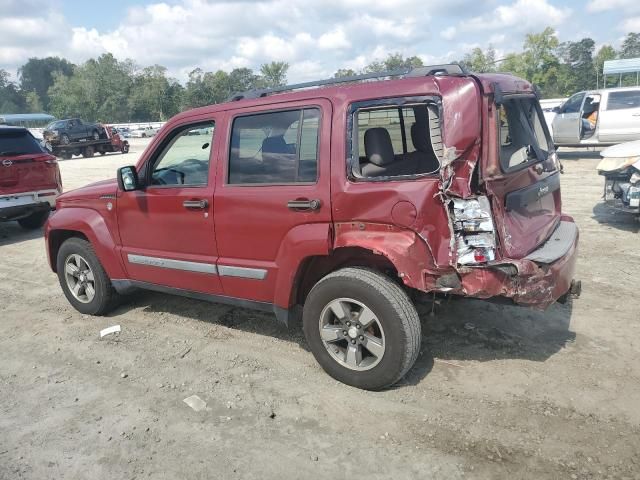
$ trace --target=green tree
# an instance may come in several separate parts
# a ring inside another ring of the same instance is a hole
[[[143,69],[134,76],[129,99],[129,105],[132,121],[164,121],[180,111],[182,88],[176,79],[168,79],[166,75],[167,69],[159,64]]]
[[[603,72],[604,62],[606,61],[615,59],[617,55],[615,50],[612,46],[608,45],[603,45],[598,51],[594,59],[594,67],[596,71],[596,80],[597,86],[601,85],[605,87],[603,77]]]
[[[261,80],[264,87],[269,88],[277,87],[286,85],[287,77],[287,73],[290,65],[286,62],[280,62],[275,61],[262,65],[260,68]]]
[[[30,91],[25,96],[26,106],[27,110],[31,113],[39,113],[44,111],[42,103],[39,96],[36,91]]]
[[[635,58],[640,57],[640,33],[629,32],[623,42],[620,49],[619,56],[622,59],[631,58]]]
[[[393,53],[388,55],[386,59],[380,60],[375,60],[364,68],[363,73],[371,73],[400,70],[406,70],[423,66],[423,62],[419,57],[415,56],[404,58],[401,53]]]
[[[18,70],[18,74],[21,90],[28,92],[35,92],[39,100],[41,107],[40,111],[48,109],[49,105],[48,89],[53,85],[54,79],[54,73],[57,72],[68,77],[72,75],[73,71],[73,64],[64,59],[57,57],[47,57],[45,58],[31,58]]]
[[[129,107],[129,97],[133,80],[132,79],[135,67],[131,61],[120,62],[111,54],[104,54],[96,59],[91,59],[75,68],[72,76],[68,77],[58,72],[54,73],[54,82],[48,91],[51,113],[61,118],[72,116],[78,116],[88,121],[115,122],[124,122],[130,120]]]
[[[335,72],[333,76],[334,78],[338,78],[351,77],[357,75],[357,72],[352,69],[340,69]]]
[[[593,54],[595,47],[595,42],[590,38],[585,38],[576,42],[565,42],[558,47],[559,56],[563,61],[559,82],[559,86],[558,90],[564,94],[569,95],[578,91],[595,88],[596,82],[596,73],[594,65]]]
[[[26,111],[26,101],[20,90],[17,87],[15,83],[10,80],[10,74],[6,71],[0,68],[0,113],[22,113]]]
[[[481,73],[494,72],[496,69],[496,64],[495,51],[491,45],[486,52],[478,47],[474,48],[471,52],[467,53],[461,63],[468,69],[474,72]]]

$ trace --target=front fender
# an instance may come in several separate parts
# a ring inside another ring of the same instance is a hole
[[[369,250],[376,254],[384,256],[393,264],[404,284],[409,287],[421,290],[427,290],[424,272],[431,271],[435,268],[430,251],[425,241],[414,231],[397,227],[392,225],[356,222],[335,223],[336,230],[334,248],[349,247],[357,247]]]
[[[56,263],[57,247],[56,240],[59,236],[68,237],[70,233],[76,232],[81,234],[88,239],[107,274],[111,278],[122,279],[127,277],[117,252],[117,246],[111,231],[105,220],[97,211],[86,208],[65,207],[56,211],[48,220],[45,230],[45,238],[51,270],[56,271]]]

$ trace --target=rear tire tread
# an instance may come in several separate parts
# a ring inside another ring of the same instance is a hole
[[[401,369],[394,380],[375,389],[381,389],[391,386],[404,377],[414,364],[420,352],[421,336],[421,326],[418,314],[413,304],[407,294],[397,283],[375,270],[363,267],[349,267],[332,272],[319,281],[313,288],[310,293],[321,284],[333,278],[344,278],[359,281],[373,288],[383,297],[389,301],[401,320],[404,331],[409,334],[405,336],[406,346]]]

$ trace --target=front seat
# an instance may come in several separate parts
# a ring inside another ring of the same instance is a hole
[[[393,164],[395,159],[392,142],[388,131],[384,128],[380,127],[366,129],[364,137],[365,154],[369,163],[362,166],[361,171],[362,175],[367,177],[388,176],[395,175]]]
[[[436,157],[429,139],[429,127],[428,123],[421,121],[416,121],[411,127],[411,139],[416,151],[408,155],[417,163],[417,168],[420,173],[431,173],[437,171],[440,167],[440,163]]]

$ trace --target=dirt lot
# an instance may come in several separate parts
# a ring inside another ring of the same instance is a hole
[[[300,329],[286,330],[267,314],[153,293],[137,293],[108,318],[83,317],[69,306],[47,265],[41,232],[26,233],[13,223],[0,225],[0,479],[79,479],[346,478],[554,478],[640,478],[640,236],[638,223],[626,215],[613,214],[600,205],[602,178],[596,175],[597,152],[564,151],[563,195],[566,212],[575,216],[582,232],[578,275],[583,281],[583,297],[569,305],[553,305],[546,313],[461,299],[438,305],[432,317],[429,305],[421,305],[423,348],[415,368],[395,389],[378,393],[364,392],[339,384],[323,373],[307,349]],[[60,162],[66,190],[114,175],[117,166],[134,163],[145,141],[133,141],[132,153]],[[207,402],[207,410],[194,412],[182,400],[195,393]],[[118,323],[123,333],[100,340],[98,330]]]

